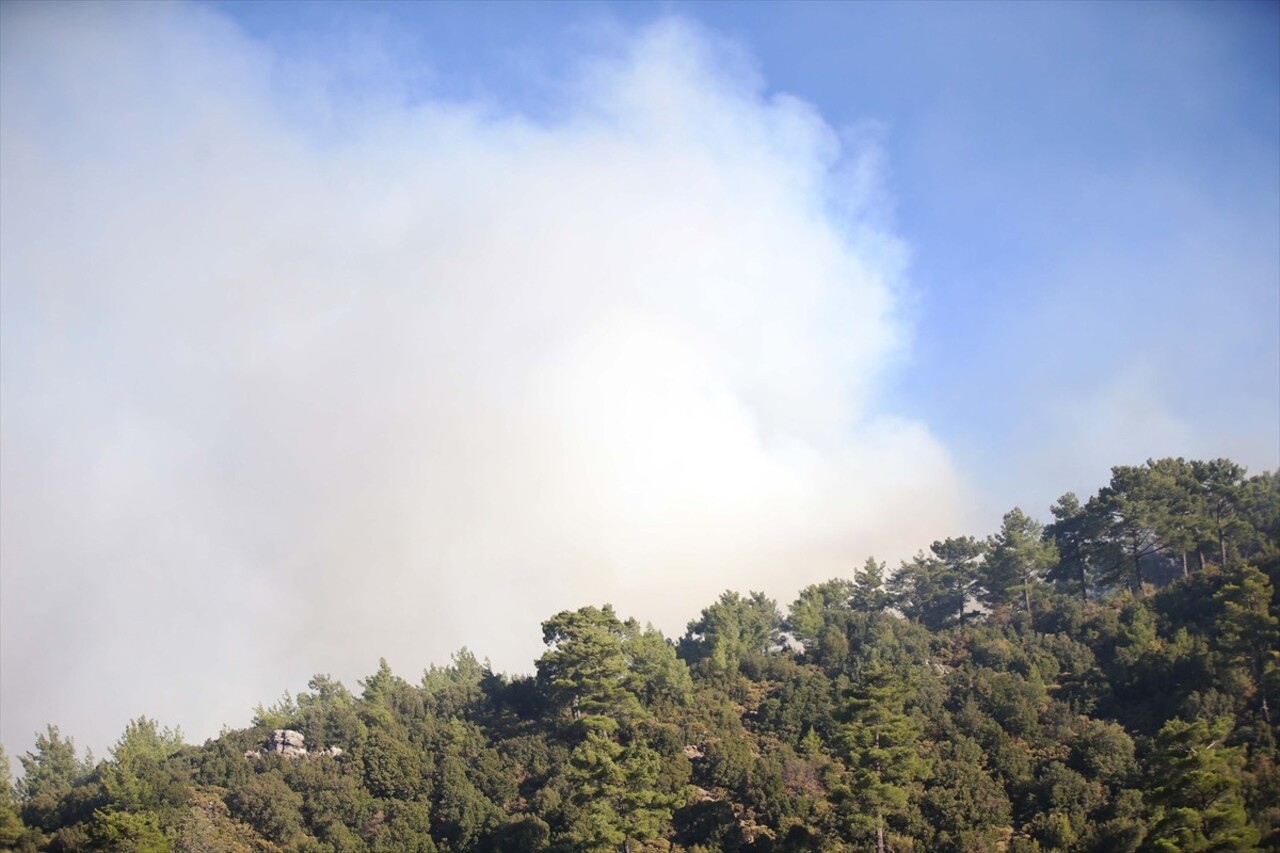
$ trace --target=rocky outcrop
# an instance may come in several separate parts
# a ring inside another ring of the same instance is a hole
[[[316,752],[308,752],[305,746],[305,736],[296,730],[278,729],[272,732],[263,749],[249,751],[244,754],[246,759],[260,758],[265,754],[276,754],[293,759],[310,756],[327,755],[335,757],[343,754],[344,750],[335,746]]]
[[[273,730],[271,736],[266,745],[265,752],[278,754],[288,757],[300,757],[306,755],[305,738],[300,732],[284,729]]]

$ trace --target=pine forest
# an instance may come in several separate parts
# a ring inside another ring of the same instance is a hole
[[[18,851],[306,851],[310,853],[572,851],[779,853],[786,851],[1091,851],[1095,853],[1280,850],[1280,633],[1280,476],[1251,474],[1228,460],[1163,459],[1113,468],[1110,481],[1091,496],[1063,495],[1041,521],[1013,508],[994,533],[945,537],[896,567],[869,557],[845,576],[805,588],[788,604],[758,592],[728,591],[702,609],[675,641],[630,616],[625,600],[556,613],[541,624],[546,648],[531,675],[503,676],[467,648],[419,675],[394,673],[385,662],[354,687],[317,674],[304,691],[257,707],[250,726],[194,746],[155,719],[134,719],[102,761],[80,753],[71,737],[51,724],[13,765],[0,753],[0,848]]]

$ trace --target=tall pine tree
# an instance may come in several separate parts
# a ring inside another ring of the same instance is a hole
[[[878,853],[884,853],[886,822],[905,813],[913,785],[927,776],[928,767],[918,748],[920,729],[905,710],[908,688],[905,680],[874,656],[865,663],[843,706],[837,737],[849,774],[848,797],[850,825],[856,832],[859,828],[873,831]]]

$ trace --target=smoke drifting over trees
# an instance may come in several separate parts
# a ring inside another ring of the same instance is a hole
[[[540,612],[623,597],[670,632],[686,617],[671,588],[697,600],[742,580],[753,587],[791,588],[837,571],[856,546],[899,555],[960,514],[949,454],[921,423],[894,416],[877,402],[878,384],[905,341],[898,308],[905,248],[867,214],[850,172],[869,151],[845,145],[808,104],[768,94],[746,60],[688,25],[671,21],[634,35],[582,69],[554,121],[429,98],[409,105],[383,90],[340,112],[322,82],[278,61],[207,9],[145,6],[4,9],[4,381],[3,506],[5,739],[19,738],[86,688],[115,703],[106,685],[126,674],[120,663],[144,643],[155,656],[154,712],[182,717],[207,734],[255,693],[273,690],[283,660],[298,684],[315,668],[356,675],[371,653],[421,664],[482,640],[502,668],[528,665]],[[112,706],[120,722],[141,709]]]
[[[355,692],[319,674],[302,693],[256,709],[253,725],[191,747],[147,716],[134,720],[103,762],[80,757],[73,743],[52,725],[20,760],[25,773],[17,787],[0,787],[0,843],[15,850],[514,851],[886,851],[1243,851],[1272,848],[1280,839],[1276,765],[1280,699],[1280,476],[1247,477],[1237,465],[1166,459],[1114,470],[1109,484],[1045,530],[1014,509],[990,538],[952,537],[898,567],[886,587],[882,564],[871,558],[857,575],[807,586],[785,611],[763,593],[723,592],[674,641],[605,605],[560,611],[542,623],[543,649],[532,676],[502,676],[465,648],[411,683],[383,661]],[[1129,588],[1135,524],[1151,547],[1139,559],[1144,584]],[[964,617],[952,599],[963,588]],[[1123,514],[1111,497],[1124,490]]]

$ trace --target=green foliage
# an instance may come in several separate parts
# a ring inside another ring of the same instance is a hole
[[[296,710],[290,716],[289,726],[303,733],[308,749],[321,749],[333,745],[348,751],[362,744],[367,736],[367,727],[360,717],[355,698],[344,685],[328,676],[317,674],[308,683],[309,692],[299,693],[295,700]],[[254,719],[261,720],[261,713]],[[273,730],[282,726],[272,725]]]
[[[256,727],[266,729],[285,729],[292,728],[298,716],[298,706],[289,692],[285,691],[279,699],[269,707],[260,703],[255,706],[252,724]]]
[[[572,807],[566,839],[571,849],[584,851],[611,850],[628,841],[655,838],[670,819],[678,798],[673,792],[661,790],[658,785],[661,767],[660,756],[642,741],[634,740],[624,745],[612,739],[617,727],[607,718],[597,718],[588,728],[586,739],[575,748],[570,758],[567,776],[572,793],[570,800]]]
[[[823,638],[825,629],[832,625],[836,617],[852,612],[852,602],[856,587],[853,582],[836,578],[821,584],[808,586],[801,591],[796,601],[791,604],[785,626],[790,633],[808,649],[817,647]]]
[[[630,683],[629,660],[624,648],[627,632],[610,605],[601,608],[585,607],[575,611],[563,611],[542,624],[543,638],[549,649],[537,662],[538,679],[554,706],[574,719],[593,714],[632,715],[639,709],[638,698],[627,688]]]
[[[81,760],[77,758],[73,739],[63,738],[56,726],[49,725],[45,733],[37,736],[34,751],[19,757],[23,770],[23,778],[19,788],[20,796],[25,803],[49,794],[67,790],[87,776],[92,769],[91,759]]]
[[[921,799],[922,815],[935,834],[930,849],[951,850],[986,849],[998,847],[998,841],[1008,835],[1012,817],[1012,808],[1006,789],[986,768],[982,749],[973,739],[959,735],[953,741],[934,744],[932,758],[932,771]]]
[[[255,831],[271,841],[287,844],[297,841],[304,833],[301,809],[303,802],[302,797],[290,788],[279,771],[271,770],[252,776],[246,783],[231,791],[227,803],[233,816],[251,826]]]
[[[874,557],[868,557],[864,564],[862,571],[858,573],[855,579],[851,603],[855,610],[870,612],[879,612],[890,605],[891,600],[885,588],[886,568],[884,563],[876,561]]]
[[[919,725],[904,710],[908,694],[905,680],[874,657],[864,666],[846,700],[841,714],[842,723],[835,737],[850,772],[849,797],[849,825],[856,830],[859,826],[882,835],[887,819],[905,815],[913,786],[928,774],[928,764],[921,754]]]
[[[361,682],[363,689],[364,715],[367,720],[377,723],[388,723],[398,720],[411,720],[422,716],[425,711],[425,701],[421,691],[415,688],[402,678],[393,674],[385,658],[380,660],[378,671]]]
[[[798,745],[806,731],[816,731],[822,738],[829,738],[833,729],[836,707],[832,681],[816,668],[791,665],[777,667],[772,673],[771,685],[773,689],[760,703],[756,716],[760,729],[793,745]]]
[[[742,661],[762,655],[777,643],[782,620],[776,604],[761,592],[751,592],[746,598],[736,592],[725,591],[717,602],[703,610],[699,619],[689,623],[686,634],[680,644],[681,656],[690,663],[705,662],[712,672],[735,672]]]
[[[112,760],[99,769],[99,776],[105,794],[115,805],[129,809],[155,809],[183,804],[187,795],[185,768],[168,760],[184,746],[181,735],[177,729],[160,729],[156,721],[141,717],[128,724],[124,733],[111,752]]]
[[[73,796],[77,789],[83,788],[92,771],[92,760],[88,756],[83,761],[77,757],[73,739],[63,737],[56,726],[49,725],[44,733],[37,736],[34,751],[19,757],[23,770],[23,777],[18,789],[22,821],[28,826],[49,831],[76,822],[86,816],[84,798]]]
[[[1222,663],[1235,677],[1228,682],[1239,694],[1243,702],[1257,705],[1264,718],[1270,716],[1268,693],[1273,704],[1277,698],[1272,689],[1275,680],[1268,679],[1269,671],[1274,671],[1277,663],[1276,649],[1280,649],[1280,620],[1271,613],[1274,591],[1269,578],[1259,570],[1246,564],[1228,573],[1223,584],[1212,596],[1217,614],[1214,642]]]
[[[17,849],[28,836],[29,832],[19,816],[17,795],[13,785],[10,764],[4,749],[0,745],[0,849]]]
[[[1225,746],[1224,741],[1233,726],[1229,718],[1220,718],[1214,721],[1198,720],[1192,723],[1171,719],[1161,730],[1156,740],[1150,776],[1153,787],[1152,799],[1159,806],[1148,842],[1149,849],[1159,851],[1242,851],[1254,849],[1259,837],[1258,831],[1249,824],[1241,791],[1244,757],[1241,748]]]
[[[852,579],[837,578],[802,589],[782,622],[776,604],[761,593],[726,592],[701,612],[677,646],[655,629],[619,619],[610,605],[559,612],[542,625],[546,647],[534,677],[498,675],[465,647],[414,685],[395,675],[384,659],[356,693],[320,674],[300,693],[255,709],[253,725],[194,747],[146,717],[130,722],[105,762],[82,758],[54,726],[38,736],[15,787],[0,749],[0,847],[25,853],[104,850],[253,853],[582,851],[779,853],[783,851],[1071,851],[1075,853],[1280,849],[1280,779],[1276,709],[1280,702],[1280,477],[1250,476],[1232,462],[1165,459],[1113,469],[1110,481],[1085,502],[1068,493],[1055,504],[1048,527],[1014,509],[991,536],[940,539],[885,581],[884,565],[870,558]],[[263,739],[276,727],[304,733],[308,754],[262,754]]]
[[[151,812],[133,812],[96,810],[94,814],[94,821],[89,830],[91,849],[119,853],[170,853],[173,845],[160,828],[157,816]]]
[[[1045,536],[1054,542],[1058,555],[1058,561],[1047,573],[1047,579],[1055,583],[1062,593],[1078,595],[1082,601],[1087,602],[1096,582],[1095,549],[1093,545],[1101,536],[1098,516],[1086,511],[1075,494],[1068,491],[1050,509],[1055,520],[1045,528]]]
[[[375,727],[359,751],[358,756],[363,766],[365,788],[376,797],[388,799],[413,799],[426,790],[427,782],[424,772],[424,757],[421,750],[414,749],[408,741],[385,729]]]
[[[174,831],[174,853],[209,853],[214,850],[220,853],[274,853],[280,849],[241,822],[237,822],[232,818],[226,805],[217,793],[211,790],[202,790],[194,793],[192,803],[178,821]]]
[[[421,687],[428,706],[438,715],[446,717],[465,714],[482,702],[484,694],[483,685],[487,679],[492,677],[492,671],[487,660],[481,662],[468,648],[464,647],[453,655],[451,665],[447,667],[432,666],[424,671]]]
[[[989,539],[987,545],[988,552],[981,569],[981,599],[988,607],[1000,607],[1020,600],[1030,619],[1032,612],[1032,595],[1047,573],[1058,561],[1058,551],[1053,541],[1044,539],[1044,527],[1016,508],[1004,516],[1000,532]]]
[[[540,818],[530,815],[521,815],[515,817],[499,828],[494,837],[494,850],[513,853],[537,853],[548,848],[551,835],[551,830],[548,824]]]
[[[1245,497],[1244,469],[1226,458],[1207,461],[1190,463],[1194,486],[1208,535],[1217,547],[1217,556],[1221,566],[1228,566],[1242,539],[1249,539],[1250,529],[1241,517],[1242,504]]]
[[[918,621],[934,632],[954,625],[963,624],[970,599],[977,590],[980,566],[986,555],[987,545],[970,536],[950,538],[932,543],[930,555],[918,554],[911,561],[903,563],[888,585],[894,603],[907,617]]]
[[[670,713],[689,701],[694,686],[687,664],[677,657],[675,646],[651,625],[642,631],[632,623],[627,623],[623,644],[623,650],[628,660],[627,687],[648,709]]]
[[[455,850],[474,850],[479,841],[502,822],[502,812],[473,783],[462,760],[455,755],[446,755],[441,759],[438,777],[438,799],[435,817],[435,824],[439,836]]]
[[[1078,725],[1078,730],[1071,746],[1069,765],[1081,773],[1115,789],[1126,786],[1137,770],[1134,741],[1121,726],[1111,722],[1081,718]]]

